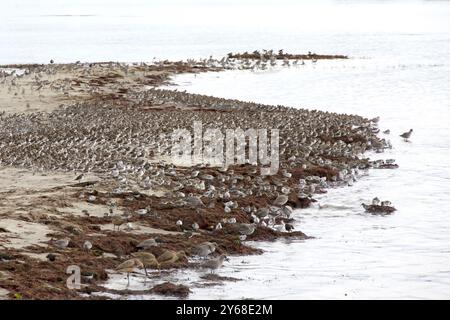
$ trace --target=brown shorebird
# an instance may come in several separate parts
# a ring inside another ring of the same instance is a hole
[[[166,265],[171,264],[183,257],[186,257],[186,255],[184,251],[180,251],[176,252],[171,250],[166,250],[159,256],[158,256],[157,260],[160,264],[164,264]]]
[[[114,216],[112,219],[113,229],[114,231],[117,226],[117,229],[119,232],[120,228],[120,227],[124,222],[123,218],[120,216]]]
[[[147,266],[148,267],[156,267],[159,271],[160,267],[159,262],[153,254],[146,252],[136,252],[131,254],[131,256],[140,260],[143,264],[145,273],[148,278]]]
[[[410,131],[404,133],[399,136],[403,138],[404,138],[405,142],[406,140],[407,142],[410,137],[413,131],[413,129],[408,130]]]
[[[144,267],[143,263],[138,259],[137,258],[134,258],[127,260],[120,264],[115,268],[116,271],[121,272],[126,272],[127,274],[128,282],[127,286],[129,286],[130,282],[130,273],[134,271],[135,269],[139,269]]]

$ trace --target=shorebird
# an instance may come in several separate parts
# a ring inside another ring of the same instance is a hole
[[[113,215],[112,222],[113,225],[113,229],[114,231],[116,226],[118,231],[120,230],[120,226],[124,223],[124,219],[120,216],[116,216],[118,215],[114,216]]]
[[[212,273],[223,265],[224,260],[228,260],[225,254],[223,254],[218,257],[204,262],[201,266],[203,268],[210,269],[211,273]]]
[[[205,258],[210,254],[214,252],[218,246],[217,243],[213,242],[203,242],[193,247],[193,248],[192,252],[196,255],[201,256],[199,257]]]
[[[405,142],[406,140],[407,142],[410,137],[413,131],[413,129],[408,130],[410,131],[404,133],[399,136],[403,138],[404,138]]]
[[[127,275],[128,282],[127,286],[129,286],[130,282],[130,273],[134,271],[136,269],[140,269],[144,267],[143,263],[138,259],[137,258],[134,258],[127,260],[120,264],[115,268],[115,270],[122,273],[126,271]]]
[[[241,224],[236,224],[238,232],[242,235],[246,235],[247,236],[253,234],[256,229],[256,225],[254,224],[249,224],[239,223]]]
[[[255,215],[259,217],[261,219],[262,219],[268,216],[270,211],[269,208],[265,207],[263,208],[261,208],[256,211]]]
[[[139,249],[148,249],[155,246],[158,246],[158,244],[156,240],[152,238],[150,238],[145,240],[144,240],[139,243],[136,247]]]
[[[70,243],[70,239],[66,238],[62,239],[57,239],[59,240],[52,239],[52,244],[61,249],[65,249],[68,245]]]
[[[200,228],[197,222],[193,222],[191,226],[194,231],[200,230],[198,229]]]
[[[285,226],[286,231],[290,232],[294,230],[294,226],[290,223],[286,223]]]
[[[372,203],[372,205],[379,205],[380,203],[380,199],[378,197],[374,197],[376,198],[373,198]]]
[[[136,252],[131,254],[131,256],[138,259],[142,262],[146,276],[148,277],[147,267],[156,267],[159,271],[160,267],[159,262],[153,254],[146,252]]]
[[[83,249],[87,251],[91,250],[93,246],[91,242],[87,240],[83,243]]]
[[[186,257],[186,255],[184,251],[180,251],[176,252],[171,250],[165,250],[159,257],[158,255],[157,261],[161,264],[170,264],[175,262],[181,258],[184,257]]]
[[[382,132],[385,134],[390,134],[390,130],[388,129]]]
[[[285,224],[283,220],[278,224],[274,225],[273,224],[273,229],[279,232],[283,232],[286,231]]]
[[[275,200],[273,203],[273,205],[281,207],[281,206],[285,205],[288,201],[288,196],[283,194],[284,195],[279,195]]]

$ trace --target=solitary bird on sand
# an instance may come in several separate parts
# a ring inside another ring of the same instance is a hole
[[[410,137],[413,131],[413,129],[408,130],[410,131],[404,133],[399,136],[403,138],[404,138],[405,142],[406,140],[407,142]]]
[[[199,244],[194,247],[192,252],[196,255],[205,258],[210,254],[214,252],[218,246],[217,243],[213,242],[204,242]]]
[[[134,252],[136,253],[132,253],[131,256],[140,260],[143,264],[145,273],[148,278],[147,266],[148,267],[155,267],[158,269],[160,269],[160,267],[159,263],[154,255],[150,253],[146,252]]]
[[[130,273],[134,271],[136,269],[140,269],[144,267],[143,263],[138,259],[137,258],[133,258],[128,260],[127,260],[117,266],[115,270],[119,272],[126,272],[127,274],[128,283],[127,286],[129,286],[130,282]]]
[[[211,273],[212,273],[223,265],[224,260],[228,260],[225,254],[223,254],[218,257],[204,262],[201,266],[203,268],[210,269]]]
[[[116,226],[118,231],[119,231],[120,227],[124,222],[123,218],[119,216],[114,216],[112,219],[113,229],[114,231]]]
[[[158,246],[158,244],[155,239],[151,238],[144,240],[137,245],[136,247],[139,249],[148,249],[154,246]]]
[[[157,261],[161,264],[170,264],[175,262],[181,258],[184,257],[186,257],[186,255],[184,251],[180,251],[176,252],[171,250],[165,250],[159,257],[158,255]]]

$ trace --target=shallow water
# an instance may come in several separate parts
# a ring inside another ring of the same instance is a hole
[[[380,129],[391,129],[392,150],[374,157],[395,158],[400,166],[398,170],[372,170],[351,187],[334,189],[318,198],[322,205],[329,204],[329,208],[314,207],[296,212],[299,222],[296,228],[316,238],[308,241],[254,243],[266,251],[265,255],[233,258],[220,271],[220,275],[244,279],[215,287],[193,288],[192,298],[262,298],[266,299],[325,298],[450,298],[450,128],[450,64],[448,60],[450,49],[450,3],[446,1],[389,1],[377,2],[325,1],[296,4],[292,1],[273,2],[265,1],[260,7],[244,6],[235,1],[226,7],[222,0],[211,6],[200,0],[185,10],[169,8],[161,3],[150,5],[140,1],[128,1],[126,8],[117,0],[106,7],[103,0],[83,1],[83,6],[63,6],[52,0],[43,0],[37,8],[35,2],[29,1],[6,1],[6,9],[1,11],[0,40],[0,63],[63,61],[89,60],[150,61],[153,57],[170,58],[206,57],[210,54],[220,56],[232,51],[241,51],[265,48],[282,48],[286,51],[349,54],[353,59],[338,61],[320,61],[316,64],[261,72],[239,71],[180,76],[175,79],[180,89],[224,97],[347,113],[355,113],[369,117],[380,116]],[[364,214],[360,204],[375,197],[391,200],[398,210],[391,216],[381,217]],[[176,275],[181,279],[197,282],[198,273],[189,271]],[[410,143],[404,142],[398,135],[411,128],[415,129]],[[112,285],[118,288],[125,283],[118,281]]]

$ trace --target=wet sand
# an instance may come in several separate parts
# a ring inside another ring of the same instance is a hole
[[[100,292],[124,295],[131,293],[126,288],[122,291],[108,289],[102,286],[117,265],[130,257],[139,242],[149,238],[157,238],[160,244],[145,250],[158,256],[167,250],[184,251],[187,257],[161,266],[162,272],[183,268],[198,268],[199,262],[193,259],[193,246],[206,241],[215,241],[218,247],[212,256],[258,254],[264,253],[247,245],[245,240],[274,240],[284,237],[309,238],[299,230],[278,230],[275,225],[293,222],[289,213],[280,214],[280,210],[305,208],[314,201],[314,194],[326,192],[327,187],[345,185],[347,180],[354,178],[353,170],[363,170],[372,166],[369,160],[359,155],[368,150],[382,150],[389,146],[376,135],[376,122],[362,117],[263,105],[184,93],[151,89],[167,83],[174,74],[221,71],[229,69],[229,64],[206,60],[200,61],[123,64],[114,62],[35,65],[12,65],[0,67],[5,73],[0,79],[0,103],[2,114],[0,170],[0,297],[31,299],[86,299],[101,298],[90,294]],[[161,130],[169,131],[183,125],[189,126],[193,119],[222,128],[246,127],[265,128],[281,127],[280,170],[273,176],[261,176],[259,168],[249,164],[232,166],[226,171],[210,166],[177,166],[170,162],[170,158],[153,150],[162,142],[153,137]],[[265,223],[258,222],[255,232],[241,240],[238,224],[255,222],[253,216],[266,207],[271,213]],[[72,290],[66,287],[66,267],[77,264],[84,273],[82,290]],[[165,283],[154,287],[150,293],[188,297],[189,289],[180,284]],[[277,59],[330,59],[342,56],[314,55],[286,55]],[[51,243],[51,239],[70,238],[68,247],[60,250]],[[286,203],[274,207],[274,201],[281,193],[288,197]],[[114,225],[114,217],[120,217],[123,223],[118,231]],[[88,252],[82,248],[86,239],[94,245]],[[233,64],[233,68],[249,67],[246,61]],[[128,146],[143,146],[151,141],[150,147],[137,150]],[[202,200],[195,204],[186,201],[190,196]],[[245,59],[259,58],[240,54],[234,58]],[[122,160],[125,166],[123,170],[116,164]],[[74,179],[82,172],[84,177],[79,181]],[[48,254],[54,254],[54,261],[48,260]],[[43,149],[37,154],[36,145]]]

